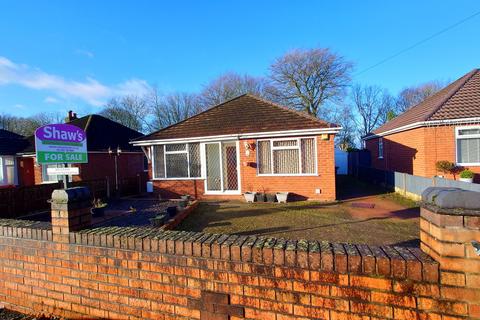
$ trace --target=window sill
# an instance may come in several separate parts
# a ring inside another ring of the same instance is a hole
[[[480,166],[480,163],[458,163],[455,165],[462,166]]]
[[[203,194],[206,195],[240,195],[242,194],[241,191],[211,191],[207,191]]]
[[[152,178],[151,181],[170,181],[187,180],[204,180],[206,179],[202,177],[199,177],[195,178]]]
[[[257,174],[257,176],[264,177],[316,177],[320,175],[316,174]]]

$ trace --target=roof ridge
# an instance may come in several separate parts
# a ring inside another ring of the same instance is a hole
[[[474,69],[464,76],[466,79],[455,86],[452,89],[451,93],[447,95],[444,99],[442,99],[436,108],[425,117],[425,121],[427,121],[437,112],[458,92],[461,89],[478,73],[479,69]]]
[[[142,137],[137,138],[130,141],[140,140],[148,137],[154,134],[156,134],[167,129],[185,122],[188,120],[195,118],[205,113],[221,106],[227,103],[235,100],[243,96],[245,96],[249,94],[245,93],[220,103],[212,106],[192,116],[168,126],[152,132]]]
[[[321,119],[320,119],[309,114],[304,112],[289,108],[286,106],[280,104],[260,97],[253,94],[247,93],[245,95],[249,96],[263,102],[276,107],[281,108],[281,109],[289,112],[294,113],[305,118],[319,122],[323,124],[332,125],[337,125]]]

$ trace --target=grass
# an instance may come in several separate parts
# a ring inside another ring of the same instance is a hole
[[[381,198],[390,200],[406,208],[415,208],[419,206],[418,202],[403,196],[401,194],[394,192],[390,192],[392,193],[387,193],[380,196],[383,197]]]
[[[418,217],[390,217],[370,215],[366,217],[359,217],[350,213],[351,205],[345,202],[327,204],[310,202],[296,202],[285,204],[278,204],[258,203],[250,204],[240,201],[222,201],[218,202],[202,202],[194,212],[176,228],[180,230],[199,231],[203,232],[280,237],[292,239],[301,239],[324,240],[335,242],[345,242],[362,243],[374,245],[416,245],[419,237]],[[386,199],[396,200],[387,194]]]

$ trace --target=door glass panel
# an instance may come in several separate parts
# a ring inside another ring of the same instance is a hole
[[[205,147],[206,158],[207,180],[207,190],[212,191],[222,191],[221,180],[220,155],[220,147],[218,143],[213,143],[211,144],[206,144]]]
[[[238,190],[238,181],[237,160],[237,156],[236,143],[226,143],[222,144],[223,180],[224,190]]]

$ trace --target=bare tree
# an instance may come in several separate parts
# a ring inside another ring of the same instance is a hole
[[[358,130],[361,136],[365,136],[379,126],[387,121],[387,115],[392,108],[393,100],[387,91],[375,86],[365,86],[355,85],[352,89],[352,101],[358,115],[357,122]]]
[[[205,85],[199,96],[199,101],[203,109],[216,105],[233,98],[246,93],[250,93],[265,98],[269,98],[269,92],[268,81],[264,78],[260,77],[256,77],[229,72],[222,75]]]
[[[148,129],[149,113],[149,107],[145,97],[131,95],[118,98],[112,98],[100,113],[102,115],[112,120],[122,124],[132,129],[140,132],[144,132]]]
[[[341,56],[332,52],[327,48],[316,48],[318,49],[300,50],[301,49],[294,50],[277,59],[270,67],[270,75],[273,85],[277,89],[274,93],[278,99],[287,105],[308,113],[314,116],[318,116],[322,105],[328,101],[339,102],[346,94],[346,90],[350,80],[350,74],[353,66]]]
[[[33,135],[36,129],[42,126],[47,124],[63,122],[61,116],[57,113],[39,113],[29,117],[20,117],[8,115],[9,114],[0,115],[0,128],[17,133],[24,136],[28,136]]]
[[[411,87],[405,88],[400,92],[396,100],[396,110],[397,114],[403,113],[413,106],[418,104],[434,94],[440,90],[444,87],[443,83],[439,81],[432,81],[420,85]]]
[[[152,114],[152,120],[150,124],[151,131],[160,129],[179,122],[200,112],[201,108],[199,102],[198,95],[189,93],[181,93],[183,92],[169,94],[164,96],[160,96],[155,88],[152,92],[149,100]]]

